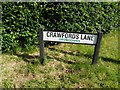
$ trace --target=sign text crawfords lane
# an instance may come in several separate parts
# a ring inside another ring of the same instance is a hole
[[[92,64],[98,63],[97,62],[98,55],[99,53],[100,45],[102,38],[102,32],[98,32],[97,34],[89,34],[85,33],[79,34],[81,33],[75,33],[61,32],[47,31],[43,31],[41,28],[39,31],[39,40],[40,52],[40,56],[41,62],[43,65],[44,59],[44,41],[50,41],[61,42],[68,43],[66,42],[70,43],[74,43],[83,44],[95,45],[95,48],[93,57]]]
[[[96,44],[97,39],[97,35],[93,34],[84,34],[74,33],[60,32],[47,31],[43,31],[43,40],[46,41],[52,41],[63,42],[76,43],[91,44]]]

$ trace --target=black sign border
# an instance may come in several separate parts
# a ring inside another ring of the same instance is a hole
[[[64,43],[77,44],[90,45],[96,45],[96,44],[92,44],[80,43],[68,42],[57,41],[53,41],[45,40],[43,41],[52,42],[57,42]],[[87,34],[98,35],[96,32],[96,34],[94,33],[95,34],[91,33],[85,33],[75,32],[64,32],[66,33],[72,33],[83,34]],[[63,32],[65,31],[58,31],[48,30],[44,30],[44,31],[57,32]],[[97,43],[97,41],[95,42]]]

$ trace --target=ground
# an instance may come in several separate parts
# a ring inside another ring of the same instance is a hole
[[[103,35],[99,56],[97,64],[93,65],[91,65],[93,56],[94,48],[95,47],[90,45],[72,44],[68,44],[62,43],[54,46],[50,46],[45,48],[45,60],[44,65],[41,65],[39,61],[39,48],[37,47],[33,50],[29,52],[19,52],[12,54],[14,53],[3,53],[0,57],[1,70],[0,71],[0,87],[5,88],[21,88],[19,87],[26,88],[118,88],[118,66],[120,62],[118,59],[118,32],[111,32],[111,33]]]

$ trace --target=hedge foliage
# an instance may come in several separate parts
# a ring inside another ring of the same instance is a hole
[[[55,2],[51,3],[37,2],[3,2],[2,5],[2,16],[3,28],[4,28],[2,31],[3,41],[2,50],[5,51],[16,50],[14,49],[18,47],[25,48],[29,47],[32,45],[38,44],[38,31],[40,27],[41,27],[47,30],[60,30],[72,32],[97,32],[100,30],[106,33],[116,29],[118,26],[118,16],[119,16],[117,11],[118,9],[118,3],[116,2],[106,2],[100,3],[90,2],[92,3],[84,2],[79,3],[73,2],[75,3],[67,2]]]

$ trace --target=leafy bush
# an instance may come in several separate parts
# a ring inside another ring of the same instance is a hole
[[[113,30],[116,30],[118,23],[118,16],[119,16],[117,11],[118,7],[118,3],[117,2],[97,3],[93,2],[89,3],[88,2],[84,3],[84,2],[79,3],[73,2],[75,3],[65,2],[55,2],[51,3],[35,2],[4,2],[2,3],[2,7],[3,15],[2,13],[3,26],[4,28],[2,33],[3,39],[3,45],[2,50],[4,51],[8,51],[15,50],[19,47],[24,48],[30,47],[32,45],[38,44],[38,31],[40,27],[41,27],[47,30],[60,30],[72,32],[97,32],[100,30],[104,32],[105,33],[107,33]]]

